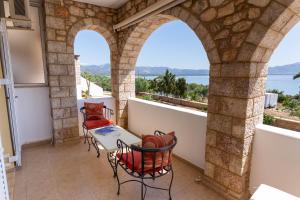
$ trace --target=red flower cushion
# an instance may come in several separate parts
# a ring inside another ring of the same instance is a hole
[[[84,102],[84,104],[86,115],[86,120],[97,120],[102,119],[104,118],[103,113],[103,111],[104,103],[92,103]]]
[[[97,120],[89,120],[84,122],[84,125],[88,130],[102,127],[110,125],[114,124],[113,123],[113,121],[112,120],[108,120],[104,118],[103,119]]]

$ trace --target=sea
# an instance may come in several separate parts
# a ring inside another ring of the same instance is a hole
[[[284,94],[293,95],[299,94],[300,92],[300,78],[295,80],[293,80],[293,75],[268,75],[267,80],[267,84],[266,88],[267,90],[272,89],[277,89],[284,92]],[[188,83],[196,83],[201,84],[208,85],[209,81],[209,77],[208,75],[205,75],[201,76],[179,76],[177,77],[182,77],[186,79]],[[150,80],[158,76],[140,76]]]

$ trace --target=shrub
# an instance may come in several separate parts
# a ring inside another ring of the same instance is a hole
[[[142,98],[142,99],[152,101],[153,100],[152,95],[144,95]]]
[[[271,125],[275,122],[275,118],[271,115],[267,114],[264,114],[263,119],[263,123],[267,125]]]
[[[290,115],[292,116],[296,116],[296,117],[300,118],[300,107],[297,107],[295,110],[291,111]]]
[[[148,79],[138,77],[138,78],[135,79],[135,85],[136,93],[143,92],[149,92],[150,85],[149,80],[146,80]]]
[[[291,110],[295,109],[300,106],[300,104],[299,100],[295,99],[287,98],[289,99],[287,99],[283,101],[283,106]]]

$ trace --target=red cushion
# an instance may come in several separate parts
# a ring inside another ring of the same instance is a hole
[[[142,144],[143,148],[159,148],[171,145],[173,142],[175,134],[175,132],[171,132],[165,135],[143,135],[142,138]],[[155,162],[155,168],[161,168],[171,164],[172,160],[172,152],[167,151],[160,153],[156,153]],[[144,156],[144,167],[147,168],[153,168],[153,164],[154,160],[153,153],[145,153]]]
[[[121,158],[121,154],[119,153],[117,154],[117,158],[121,160],[121,162],[123,162],[129,169],[139,172],[141,171],[141,158],[142,160],[141,155],[142,155],[141,152],[133,151],[133,156],[132,158],[132,154],[131,152],[127,153],[124,153]],[[134,160],[133,158],[134,156]],[[134,165],[133,164],[134,161]],[[133,168],[134,167],[134,170]]]
[[[122,154],[122,158],[120,153],[117,154],[117,158],[121,160],[121,162],[125,164],[129,169],[139,173],[143,172],[142,171],[142,154],[141,152],[133,151],[133,157],[131,152]],[[144,164],[144,173],[149,173],[153,172],[153,167],[154,166],[145,166]],[[158,171],[162,168],[156,168],[154,171]],[[132,158],[134,157],[134,159]]]
[[[104,103],[92,103],[84,102],[84,104],[86,115],[86,120],[98,120],[104,118],[103,113],[103,109]]]
[[[89,129],[93,129],[102,127],[106,126],[111,125],[114,123],[110,120],[108,120],[104,118],[100,120],[89,120],[84,122],[84,126],[89,130]]]

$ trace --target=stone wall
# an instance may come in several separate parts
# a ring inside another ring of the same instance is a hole
[[[155,100],[161,101],[177,105],[186,106],[186,107],[195,108],[201,110],[207,110],[208,105],[205,103],[194,101],[189,100],[185,99],[178,98],[166,96],[154,94],[143,92],[141,92],[137,94],[141,96],[149,96],[149,95]]]
[[[275,120],[273,124],[271,125],[274,126],[282,128],[291,130],[295,131],[300,132],[300,121],[293,120],[289,119],[279,118],[275,117]]]
[[[73,44],[76,34],[81,30],[88,29],[97,31],[106,39],[110,47],[111,53],[111,63],[114,70],[116,69],[115,60],[117,51],[115,35],[112,29],[112,25],[116,22],[115,10],[111,9],[94,6],[69,0],[65,0],[63,7],[58,0],[45,0],[45,6],[46,38],[47,64],[49,85],[50,87],[50,96],[52,109],[53,125],[54,129],[55,143],[61,143],[70,140],[78,139],[79,137],[78,127],[76,89],[76,76],[74,64],[74,51]]]

